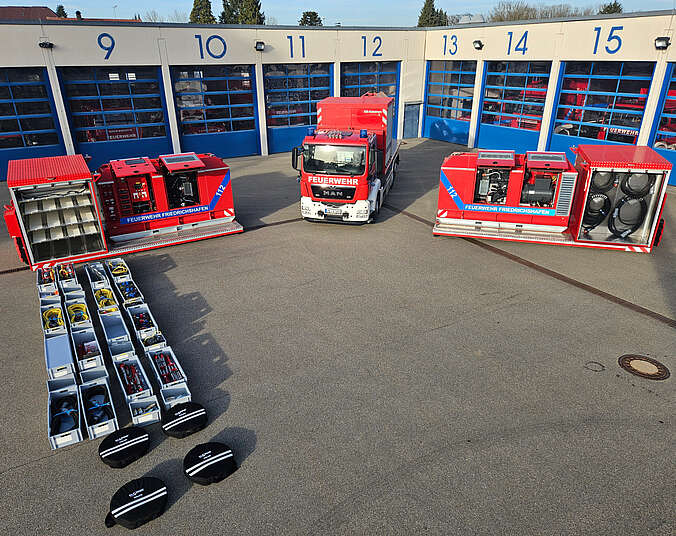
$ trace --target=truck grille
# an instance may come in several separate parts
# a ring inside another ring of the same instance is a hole
[[[321,186],[317,185],[313,185],[311,186],[313,197],[321,199],[333,199],[348,200],[353,198],[355,194],[356,188],[354,187]]]
[[[559,197],[556,205],[555,216],[565,216],[569,215],[576,180],[577,176],[574,174],[569,174],[563,173],[561,179],[561,184],[559,192]]]

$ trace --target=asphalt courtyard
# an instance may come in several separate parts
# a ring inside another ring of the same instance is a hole
[[[439,170],[443,157],[460,147],[428,140],[408,140],[402,149],[399,179],[376,223],[359,227],[299,222],[298,188],[288,154],[230,160],[237,216],[246,233],[127,256],[135,279],[189,377],[193,396],[211,415],[207,429],[182,440],[168,438],[153,424],[151,452],[125,469],[111,470],[97,459],[98,439],[51,452],[48,442],[46,377],[34,274],[22,269],[4,229],[0,243],[0,288],[2,292],[0,421],[1,441],[0,531],[7,535],[121,534],[125,528],[105,529],[103,523],[112,494],[125,482],[148,474],[164,479],[171,493],[166,513],[136,533],[181,535],[242,534],[655,535],[676,534],[675,408],[676,330],[676,189],[670,188],[663,243],[650,255],[564,247],[432,237],[430,224],[435,215]],[[182,474],[182,458],[195,444],[213,439],[231,444],[241,468],[225,481],[206,487],[192,485]],[[634,353],[656,357],[673,373],[665,382],[642,379],[618,368],[618,356]],[[130,422],[114,372],[108,368],[122,426]],[[0,201],[8,202],[6,186],[1,186]]]

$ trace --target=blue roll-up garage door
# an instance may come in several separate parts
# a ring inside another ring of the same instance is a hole
[[[507,146],[518,153],[537,149],[551,67],[551,62],[505,61],[491,61],[486,64],[485,79],[482,100],[482,109],[477,141],[477,146],[481,148],[503,149]]]
[[[658,110],[662,111],[656,119],[651,132],[650,145],[664,157],[676,165],[676,70],[673,63],[669,64],[665,78],[665,82]],[[671,173],[669,184],[676,185],[676,174]]]
[[[423,127],[423,137],[431,138],[454,143],[467,144],[468,140],[477,61],[449,61],[435,60],[428,62],[428,66]]]
[[[8,160],[60,155],[65,154],[65,150],[50,88],[48,83],[46,69],[42,68],[0,68],[0,180],[6,180]]]
[[[318,101],[332,95],[333,79],[333,64],[272,64],[264,66],[264,78],[268,147],[270,153],[288,152],[295,146],[300,145],[307,131],[307,125],[316,125],[316,110]]]
[[[568,157],[574,161],[575,155],[569,150],[571,146],[583,143],[594,144],[636,144],[644,113],[655,63],[650,62],[566,62],[562,69],[561,87],[549,145],[551,150],[568,152]]]
[[[65,67],[60,69],[60,76],[72,131],[76,152],[92,156],[88,166],[95,168],[110,160],[136,156],[155,156],[172,152],[166,115],[160,70],[157,66],[125,66],[109,68],[95,67]]]
[[[393,97],[395,101],[394,130],[394,137],[397,138],[399,93],[399,80],[400,62],[392,61],[384,62],[341,62],[341,96],[357,97],[369,92],[376,93],[381,92],[388,96]]]
[[[177,66],[171,69],[177,115],[181,140],[182,151],[209,152],[224,158],[260,154],[260,142],[256,103],[254,67],[250,65],[218,65],[200,66]]]

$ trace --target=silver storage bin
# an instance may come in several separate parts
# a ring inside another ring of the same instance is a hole
[[[47,338],[67,334],[66,321],[63,309],[59,303],[48,303],[40,306],[40,319],[44,336]],[[54,318],[53,322],[45,319],[48,318]]]
[[[46,292],[44,293],[56,292],[58,291],[57,286],[57,279],[56,272],[54,268],[38,268],[36,271],[36,285],[39,292]],[[48,272],[52,276],[47,276]],[[46,275],[47,277],[45,280]]]
[[[78,285],[77,277],[73,263],[68,263],[55,266],[55,270],[60,287]]]
[[[149,351],[147,355],[152,365],[156,377],[161,388],[176,384],[187,382],[187,378],[178,360],[171,347],[168,346],[158,350]]]
[[[52,291],[39,291],[38,295],[39,297],[39,301],[40,305],[59,304],[61,303],[61,295],[57,289]]]
[[[105,366],[100,366],[80,371],[80,379],[82,384],[86,383],[102,378],[109,378],[108,372]]]
[[[160,396],[165,410],[168,410],[175,405],[182,403],[191,401],[191,393],[186,383],[182,383],[180,384],[174,384],[160,390]]]
[[[146,373],[137,357],[131,357],[113,363],[114,368],[124,395],[128,403],[132,400],[139,398],[144,398],[152,396],[152,388]],[[132,390],[128,390],[127,386],[135,380],[138,386]]]
[[[166,347],[167,343],[166,339],[161,332],[157,331],[155,334],[148,337],[142,338],[140,342],[144,349],[144,353],[148,353],[149,351],[156,350]]]
[[[137,337],[137,340],[140,342],[144,339],[149,337],[158,332],[157,323],[149,308],[145,303],[142,303],[137,305],[131,305],[126,308],[127,313]],[[141,324],[141,319],[145,320],[146,324]]]
[[[78,368],[81,371],[102,366],[104,365],[102,352],[93,328],[88,328],[75,331],[71,330],[71,338]]]
[[[75,374],[76,370],[74,364],[70,342],[67,334],[44,338],[44,346],[46,367],[49,379],[56,379]]]
[[[89,329],[93,328],[92,318],[87,306],[84,292],[73,292],[65,295],[65,300],[64,307],[68,324],[71,330]]]
[[[153,395],[147,397],[134,399],[128,403],[129,410],[132,417],[132,421],[134,425],[148,425],[160,421],[161,417],[161,413],[157,397]]]
[[[129,278],[123,280],[119,279],[114,282],[116,288],[120,299],[120,303],[126,307],[135,304],[144,303],[144,298],[133,279]]]
[[[111,395],[107,377],[101,377],[84,383],[79,386],[80,396],[85,423],[89,439],[95,439],[99,437],[107,435],[118,429],[118,421]],[[96,413],[96,410],[87,412],[87,408],[91,407],[87,399],[91,389],[101,386],[105,395],[96,395],[103,400],[95,400],[94,404],[104,404],[112,414],[112,418],[101,411],[103,418],[98,422],[91,422],[92,413]]]
[[[114,344],[127,341],[130,342],[131,340],[130,336],[121,313],[118,311],[111,311],[104,313],[99,313],[99,316],[108,345]]]
[[[93,262],[85,265],[85,271],[87,275],[92,292],[101,288],[110,287],[110,285],[103,263],[99,262]]]
[[[113,362],[115,362],[134,357],[136,357],[136,354],[133,345],[131,341],[119,341],[121,342],[109,343],[108,348],[112,358]]]
[[[131,279],[131,272],[126,262],[121,258],[114,258],[110,259],[106,259],[104,262],[108,272],[113,281],[121,281]]]
[[[47,381],[48,393],[48,405],[47,409],[48,417],[48,436],[51,448],[56,449],[61,448],[82,441],[81,422],[82,424],[81,405],[78,388],[74,375],[70,375]],[[59,400],[66,398],[71,396],[77,409],[77,427],[71,430],[60,432],[52,427],[55,414],[59,412]]]
[[[81,285],[77,281],[73,280],[67,280],[69,281],[60,282],[60,289],[65,299],[69,299],[69,294],[76,293],[83,293],[84,291]]]
[[[116,311],[120,309],[115,295],[111,287],[106,285],[107,286],[102,286],[95,290],[93,290],[94,301],[100,314],[112,311]]]

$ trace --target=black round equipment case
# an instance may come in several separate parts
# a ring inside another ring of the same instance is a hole
[[[110,510],[105,519],[105,525],[109,528],[117,524],[129,529],[134,529],[160,516],[165,510],[168,498],[167,487],[163,481],[154,477],[144,477],[129,482],[121,487],[113,496],[110,503]]]
[[[195,483],[202,485],[206,485],[221,481],[236,471],[238,467],[234,458],[234,454],[230,447],[220,442],[208,442],[196,446],[188,452],[184,459],[183,463],[184,473],[188,479]]]
[[[197,403],[193,402],[187,402],[176,405],[166,412],[162,420],[162,430],[166,435],[177,438],[183,438],[206,427],[208,420],[208,416],[204,407]]]
[[[100,443],[98,452],[101,459],[105,464],[113,468],[122,468],[145,455],[149,449],[150,435],[147,431],[139,427],[133,426],[118,430],[110,434]]]

